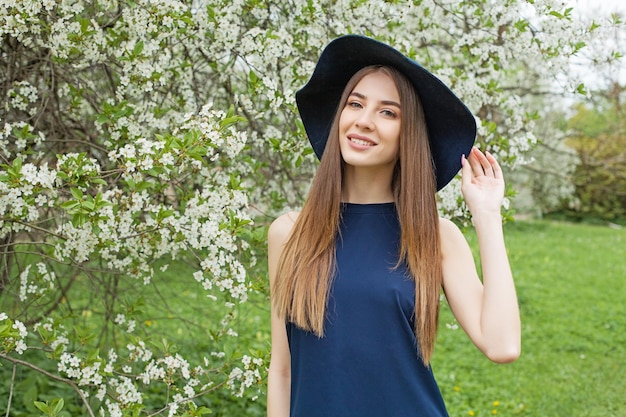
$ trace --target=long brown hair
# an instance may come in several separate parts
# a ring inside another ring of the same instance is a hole
[[[436,336],[442,275],[438,214],[435,200],[436,184],[426,125],[420,100],[411,83],[399,72],[392,67],[370,66],[360,70],[346,84],[333,122],[321,162],[313,181],[306,201],[281,254],[272,296],[272,303],[278,314],[305,330],[310,331],[322,338],[324,331],[324,324],[329,292],[335,271],[335,243],[339,231],[344,163],[340,154],[338,131],[339,118],[349,95],[361,79],[372,72],[380,71],[392,77],[400,94],[402,113],[399,153],[392,181],[392,186],[401,229],[401,243],[397,266],[405,262],[415,282],[415,332],[419,343],[422,360],[428,365],[432,356]]]

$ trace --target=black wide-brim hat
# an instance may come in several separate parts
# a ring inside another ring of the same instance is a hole
[[[381,65],[393,67],[405,75],[415,88],[422,104],[428,131],[438,191],[451,181],[461,168],[461,155],[468,155],[474,143],[476,135],[476,124],[473,115],[460,99],[442,82],[419,64],[388,45],[360,35],[346,35],[331,41],[323,51],[308,83],[296,93],[296,102],[307,134],[317,157],[321,159],[329,134],[333,119],[337,111],[343,90],[352,76],[362,68],[373,65]]]

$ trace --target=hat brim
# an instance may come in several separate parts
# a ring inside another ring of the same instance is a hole
[[[476,124],[473,115],[460,99],[442,82],[419,64],[388,45],[360,35],[347,35],[338,38],[329,43],[323,51],[308,83],[296,93],[296,101],[307,135],[317,157],[321,159],[329,134],[332,121],[337,111],[343,90],[352,76],[362,68],[373,65],[381,65],[393,67],[405,75],[412,84],[421,100],[424,112],[435,170],[438,191],[451,181],[461,168],[461,155],[468,155],[474,143],[476,135]]]

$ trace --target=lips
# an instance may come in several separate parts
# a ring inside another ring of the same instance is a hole
[[[368,138],[358,135],[348,135],[348,140],[353,143],[362,146],[374,146],[377,144]]]

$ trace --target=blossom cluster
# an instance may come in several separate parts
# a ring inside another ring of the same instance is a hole
[[[48,271],[46,263],[40,262],[36,264],[37,270],[34,279],[29,280],[31,265],[27,265],[21,273],[20,276],[20,284],[19,297],[20,301],[26,301],[27,297],[27,294],[42,294],[46,291],[54,288],[56,277],[54,271]]]
[[[68,351],[67,332],[59,331],[59,324],[49,319],[35,326],[35,332],[39,333],[40,341],[58,352],[57,369],[59,376],[75,382],[85,398],[94,395],[109,415],[125,415],[123,410],[129,407],[140,406],[144,403],[147,394],[142,392],[142,387],[152,386],[162,384],[172,390],[173,396],[167,405],[168,415],[175,416],[182,405],[215,388],[215,369],[216,361],[224,357],[224,353],[213,353],[214,360],[205,358],[203,364],[192,367],[186,359],[178,354],[157,354],[141,340],[134,344],[128,344],[124,350],[110,350],[105,359],[96,354],[88,355],[84,353]],[[262,382],[262,375],[264,363],[261,359],[244,355],[241,360],[242,367],[234,367],[225,383],[235,396],[242,396],[245,390]],[[12,322],[5,313],[0,313],[0,353],[4,354],[14,351],[21,355],[27,348],[24,341],[29,335],[24,325],[18,321]]]
[[[251,358],[250,356],[244,355],[241,361],[243,366],[243,367],[237,367],[232,370],[229,376],[227,384],[232,391],[239,397],[243,396],[244,391],[254,385],[258,384],[262,379],[260,371],[263,364],[262,360],[259,358]]]
[[[25,325],[20,320],[11,320],[6,313],[0,311],[0,353],[7,353],[13,351],[21,355],[28,349],[28,347],[25,340],[28,335],[28,331]]]

